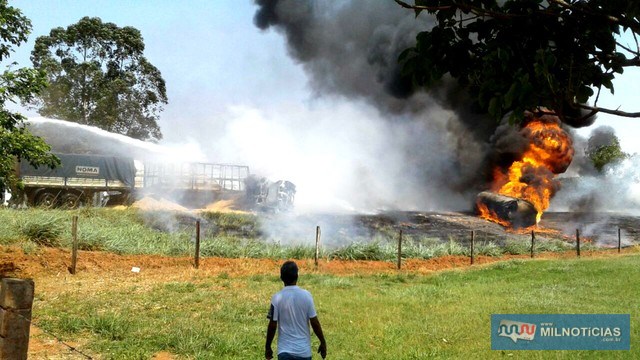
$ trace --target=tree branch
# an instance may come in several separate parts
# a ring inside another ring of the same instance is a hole
[[[626,58],[622,61],[620,61],[620,65],[624,67],[633,66],[640,66],[640,54],[636,54],[636,56],[632,58]],[[615,59],[617,58],[610,53],[598,52],[594,52],[594,57],[601,63],[599,64],[604,64],[604,60],[610,60]],[[623,47],[626,51],[627,49]]]
[[[473,13],[479,16],[488,16],[501,19],[510,19],[530,16],[530,14],[510,14],[498,12],[467,4],[454,1],[451,3],[454,5],[434,6],[411,5],[401,0],[393,0],[398,4],[404,8],[416,10],[438,11],[443,10],[448,10],[454,8]],[[552,3],[569,10],[583,13],[592,16],[605,18],[609,22],[630,28],[635,33],[640,33],[640,24],[636,21],[631,20],[624,18],[619,18],[611,15],[607,15],[596,12],[582,6],[576,6],[563,0],[549,0],[550,5]],[[551,11],[544,7],[536,13],[557,17],[558,13]]]
[[[589,15],[598,17],[602,17],[608,20],[609,22],[620,25],[625,26],[631,29],[635,32],[640,32],[640,26],[637,22],[631,21],[625,18],[620,18],[610,15],[605,15],[591,10],[584,6],[576,6],[567,2],[563,0],[547,0],[551,3],[554,3],[566,9],[573,11],[578,11]]]
[[[623,49],[637,56],[640,56],[640,51],[638,50],[635,51],[628,47],[624,45],[617,41],[616,40],[616,44]],[[636,40],[637,42],[637,39]]]
[[[499,12],[468,4],[455,1],[451,2],[454,5],[433,6],[415,5],[411,5],[401,0],[393,0],[398,4],[403,7],[408,9],[433,11],[448,10],[454,8],[460,9],[460,10],[472,13],[479,16],[489,16],[495,18],[504,20],[518,18],[525,18],[530,16],[532,14],[516,14]],[[550,10],[541,5],[540,8],[536,13],[546,15],[546,16],[557,17],[558,13]],[[572,6],[563,1],[562,2],[570,6]],[[553,3],[553,0],[549,1]],[[632,28],[634,27],[628,26]]]
[[[633,113],[617,110],[607,109],[609,108],[596,107],[583,104],[574,104],[580,108],[597,112],[601,112],[614,115],[626,117],[636,118],[640,117],[640,112],[633,112]]]
[[[431,11],[448,10],[450,9],[454,6],[443,6],[431,7],[427,6],[411,5],[400,0],[394,0],[395,2],[404,8],[415,10],[424,10]]]
[[[633,112],[633,113],[616,110],[594,106],[587,105],[583,104],[574,104],[572,105],[586,110],[590,110],[590,113],[582,117],[581,119],[585,119],[590,117],[594,115],[599,112],[620,116],[625,117],[636,118],[640,117],[640,112]],[[542,109],[537,109],[534,113],[538,115],[550,115],[557,116],[559,115],[556,111],[552,110]]]
[[[507,14],[493,11],[474,6],[467,4],[462,4],[457,2],[453,2],[452,1],[453,5],[440,6],[433,6],[411,5],[403,1],[399,0],[393,0],[398,4],[403,7],[408,9],[419,10],[435,11],[448,10],[455,8],[459,9],[463,11],[470,12],[476,15],[481,16],[489,16],[494,18],[505,19],[528,16],[528,15],[511,14]]]

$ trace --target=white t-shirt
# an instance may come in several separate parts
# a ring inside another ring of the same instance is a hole
[[[312,357],[311,344],[309,323],[309,319],[317,316],[312,297],[309,292],[294,285],[295,286],[286,286],[272,297],[271,302],[271,306],[267,317],[278,323],[278,338],[277,345],[278,349],[277,354],[286,353],[301,357]]]

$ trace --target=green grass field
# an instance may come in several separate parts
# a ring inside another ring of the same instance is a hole
[[[180,213],[165,211],[143,211],[132,208],[121,210],[105,208],[85,208],[77,210],[46,210],[37,208],[21,210],[0,208],[0,245],[20,245],[25,252],[33,252],[36,246],[71,247],[71,218],[75,215],[79,216],[78,227],[79,249],[105,251],[121,254],[153,254],[171,256],[190,256],[194,251],[196,217],[201,219],[201,255],[232,258],[269,258],[273,259],[302,258],[313,258],[315,249],[311,239],[285,245],[264,236],[261,232],[261,217],[250,214],[204,212],[198,214]],[[347,239],[339,246],[321,249],[321,256],[329,259],[394,261],[397,256],[397,234],[382,229],[369,239]],[[453,240],[443,242],[437,239],[419,235],[405,237],[403,243],[403,258],[427,259],[447,255],[469,255],[469,246]],[[491,242],[477,241],[475,249],[476,255],[499,256],[506,254],[528,254],[530,250],[528,243],[507,238],[503,247]],[[572,249],[574,245],[558,240],[538,240],[535,245],[535,252],[552,251],[561,251]],[[595,248],[591,243],[584,243],[583,251]]]
[[[302,273],[298,284],[312,292],[328,343],[328,359],[417,359],[432,358],[481,359],[490,358],[581,359],[585,358],[624,359],[640,358],[640,298],[640,254],[616,257],[550,260],[513,260],[482,267],[420,275],[410,273],[342,276]],[[267,310],[270,296],[282,286],[276,276],[252,275],[232,277],[225,273],[214,276],[206,276],[193,272],[176,281],[141,282],[135,277],[124,277],[118,286],[103,286],[97,291],[92,287],[84,288],[81,276],[63,290],[38,294],[34,307],[34,320],[39,326],[68,340],[83,344],[81,348],[107,359],[148,359],[161,350],[185,359],[262,359]],[[490,350],[490,315],[494,313],[616,313],[631,314],[631,351],[521,351],[507,352]]]

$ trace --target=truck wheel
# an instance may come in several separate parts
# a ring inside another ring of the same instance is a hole
[[[60,202],[62,207],[68,209],[74,209],[79,207],[84,206],[84,202],[82,198],[78,195],[70,193],[66,193],[68,194],[63,195]]]
[[[48,191],[46,191],[39,194],[38,195],[35,204],[40,207],[47,208],[51,208],[55,207],[57,198],[56,194]]]

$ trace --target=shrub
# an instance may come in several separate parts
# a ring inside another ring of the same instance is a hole
[[[40,217],[32,219],[25,219],[17,224],[20,234],[27,239],[39,245],[53,247],[59,246],[61,242],[59,238],[63,230],[60,219],[52,216],[48,217]]]
[[[530,253],[530,243],[520,240],[515,240],[509,239],[505,242],[504,249],[504,253],[514,255],[519,255],[523,254]]]
[[[496,257],[503,255],[504,251],[503,248],[502,248],[493,242],[487,242],[489,243],[479,245],[476,252],[480,255],[482,255]]]
[[[351,260],[389,260],[393,259],[393,251],[387,247],[387,248],[377,242],[371,243],[353,243],[341,248],[334,250],[329,254],[329,258]]]

